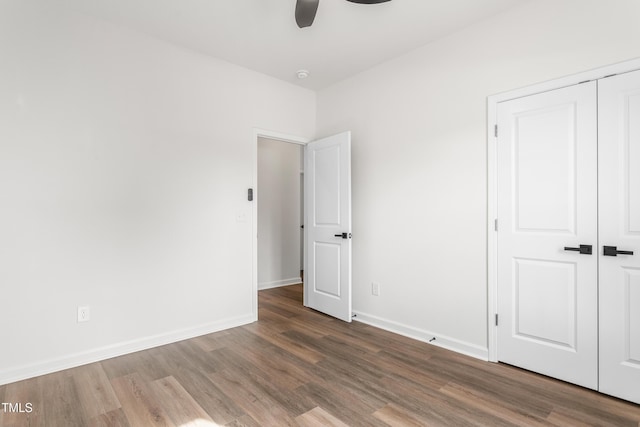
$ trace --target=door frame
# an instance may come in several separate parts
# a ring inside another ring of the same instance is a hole
[[[258,234],[258,179],[258,140],[260,137],[285,143],[290,143],[298,145],[304,148],[312,139],[274,131],[257,128],[253,128],[252,141],[251,145],[252,149],[252,167],[253,171],[252,186],[254,192],[251,210],[252,212],[252,266],[252,309],[253,321],[258,321]],[[306,252],[304,255],[304,263],[306,266]],[[302,218],[303,223],[306,221]]]
[[[497,137],[495,132],[497,120],[497,109],[498,103],[557,89],[618,74],[634,71],[640,69],[640,58],[637,58],[564,77],[489,96],[487,102],[487,222],[487,304],[488,360],[492,362],[498,362],[498,347],[496,318],[498,306],[497,259],[498,254],[496,225],[497,221]]]

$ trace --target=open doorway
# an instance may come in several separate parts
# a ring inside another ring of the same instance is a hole
[[[256,189],[254,203],[254,287],[255,291],[254,310],[257,321],[258,311],[258,291],[294,285],[301,285],[303,279],[304,261],[304,205],[303,201],[304,173],[304,146],[307,140],[266,131],[255,131],[255,177],[254,188]]]
[[[301,158],[302,146],[263,137],[258,137],[258,189],[257,193],[258,215],[258,290],[273,288],[301,283],[303,266],[301,262],[303,255],[301,240],[303,222],[302,217]]]
[[[258,177],[258,146],[260,138],[304,145],[304,212],[302,216],[306,220],[297,222],[298,227],[305,223],[303,245],[297,245],[305,248],[303,269],[305,273],[304,292],[300,292],[304,306],[348,322],[352,321],[352,301],[351,186],[351,131],[346,131],[310,142],[293,139],[274,134],[254,131],[255,160],[254,187],[261,193]],[[261,233],[258,229],[260,195],[253,205],[253,284],[254,294],[253,307],[256,321],[258,319],[258,292],[259,274],[258,237]],[[284,276],[278,279],[262,276],[260,284],[262,289],[279,288],[291,282],[292,277]],[[287,212],[294,212],[298,210],[298,206],[292,204]],[[283,165],[271,168],[277,169]],[[298,234],[302,228],[297,228]],[[272,266],[274,261],[270,260]]]

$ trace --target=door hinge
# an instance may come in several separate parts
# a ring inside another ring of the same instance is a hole
[[[495,315],[495,326],[498,326],[499,322],[499,317],[497,313]]]
[[[494,219],[494,229],[497,233],[498,229],[498,219],[496,219],[498,218]]]
[[[498,135],[498,126],[496,123],[494,126],[494,135],[497,139]]]

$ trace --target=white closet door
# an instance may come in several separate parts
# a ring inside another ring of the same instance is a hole
[[[498,360],[590,388],[598,388],[597,357],[597,149],[596,82],[591,82],[504,102],[498,105],[498,237]],[[580,245],[593,245],[593,254],[579,253]]]
[[[599,222],[600,242],[599,299],[600,357],[599,361],[600,377],[600,391],[609,394],[640,403],[640,71],[599,80]],[[609,247],[605,256],[604,245]]]

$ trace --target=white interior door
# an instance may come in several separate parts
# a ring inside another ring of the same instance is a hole
[[[599,273],[600,381],[600,391],[629,400],[640,403],[640,71],[599,80],[599,198],[600,266]],[[608,250],[604,253],[604,246],[609,246]]]
[[[498,360],[593,389],[598,388],[597,281],[597,150],[596,82],[583,84],[503,102],[498,105],[497,175],[498,217],[498,262],[497,271],[498,293]],[[580,252],[581,245],[593,246],[593,254],[588,254],[587,246]]]
[[[305,305],[309,307],[350,323],[352,315],[351,302],[351,189],[350,154],[351,135],[349,131],[340,134],[309,143],[305,149],[305,215],[306,251],[307,263],[304,282]]]

